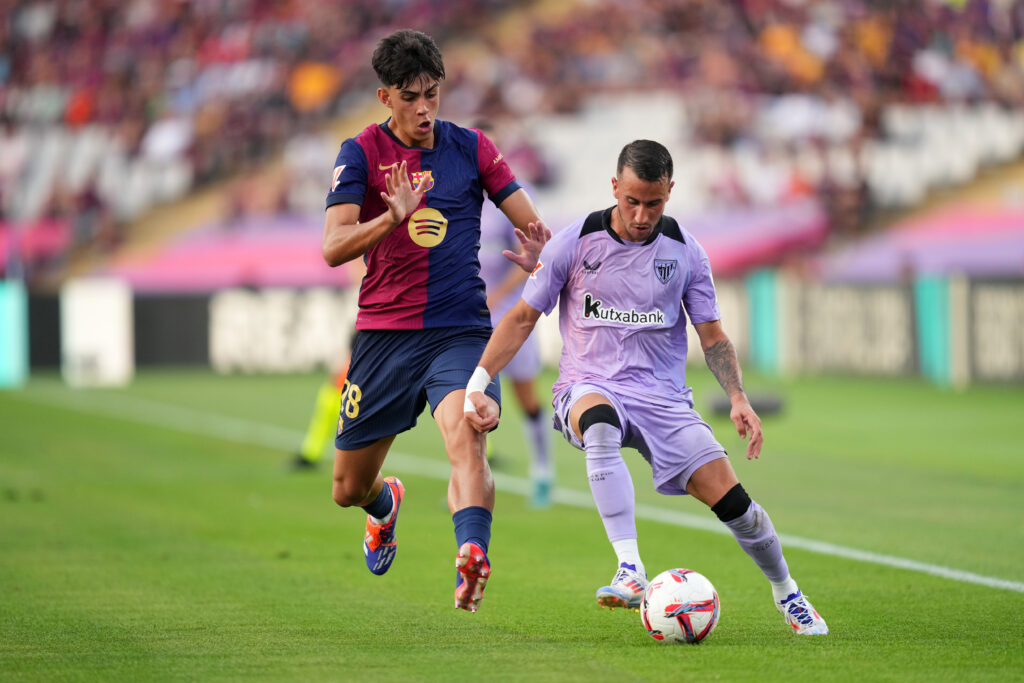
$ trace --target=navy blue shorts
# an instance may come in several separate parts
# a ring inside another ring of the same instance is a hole
[[[339,450],[353,450],[367,446],[382,438],[395,435],[414,427],[428,400],[432,412],[450,392],[465,388],[492,332],[489,326],[413,330],[361,330],[356,337],[346,381],[342,391],[340,416],[335,444]],[[485,392],[500,403],[500,382],[492,382]]]

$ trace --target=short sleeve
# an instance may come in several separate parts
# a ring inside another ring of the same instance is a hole
[[[548,314],[554,309],[562,290],[568,281],[582,222],[578,221],[555,235],[543,248],[537,265],[528,278],[523,290],[522,299],[533,308]]]
[[[334,166],[331,182],[326,201],[326,207],[338,204],[348,203],[362,205],[366,196],[368,180],[366,155],[361,145],[354,139],[347,139],[341,147]]]
[[[687,235],[688,243],[691,249],[690,258],[691,262],[690,269],[691,276],[683,295],[683,304],[692,323],[712,322],[721,318],[709,259],[703,247],[691,236]]]
[[[499,205],[507,197],[520,188],[519,184],[506,160],[491,140],[481,131],[474,129],[477,135],[478,144],[477,151],[481,184],[494,204]]]

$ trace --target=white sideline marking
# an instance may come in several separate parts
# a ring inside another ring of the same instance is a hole
[[[242,419],[210,414],[140,398],[60,389],[17,393],[11,396],[36,402],[63,407],[82,412],[135,421],[177,431],[290,452],[303,437],[301,432]],[[844,546],[797,536],[779,534],[784,546],[826,555],[924,573],[961,582],[1024,593],[1024,583]],[[647,504],[636,504],[635,513],[638,518],[731,536],[727,528],[715,519]],[[389,462],[396,470],[447,481],[451,472],[447,463],[394,451],[388,454]],[[556,503],[592,510],[595,506],[589,492],[556,487],[552,493]],[[530,481],[520,477],[494,472],[495,485],[498,490],[528,497],[532,491]]]

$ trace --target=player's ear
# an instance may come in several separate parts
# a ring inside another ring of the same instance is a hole
[[[377,90],[377,96],[380,102],[385,106],[390,109],[392,108],[391,99],[389,90],[383,87],[379,87]]]

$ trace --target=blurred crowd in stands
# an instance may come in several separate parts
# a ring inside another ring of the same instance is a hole
[[[502,148],[520,174],[539,186],[555,181],[564,162],[531,140],[529,121],[578,114],[591,96],[627,93],[642,108],[646,93],[671,91],[685,102],[685,127],[679,138],[706,178],[698,206],[772,204],[807,195],[821,198],[837,234],[855,234],[872,209],[912,205],[934,187],[968,181],[985,165],[1021,158],[1024,141],[1024,0],[733,0],[596,0],[516,2],[497,0],[285,0],[0,0],[0,251],[6,271],[63,263],[76,249],[116,247],[128,226],[151,208],[223,179],[234,179],[231,215],[251,210],[321,211],[325,184],[340,141],[324,134],[324,125],[362,105],[377,87],[368,59],[376,40],[396,27],[417,27],[435,36],[445,52],[447,68],[442,117],[469,124],[482,119],[504,122]],[[283,153],[281,171],[252,173]]]
[[[189,191],[268,162],[294,136],[308,133],[345,110],[351,100],[373,92],[375,84],[368,57],[379,37],[397,27],[422,26],[441,42],[471,30],[498,9],[516,5],[496,0],[354,0],[338,3],[305,0],[0,0],[0,207],[4,213],[0,229],[0,267],[9,271],[62,260],[81,247],[111,248],[123,238],[124,228],[154,205],[180,199]],[[20,266],[10,264],[16,252],[22,257]]]

